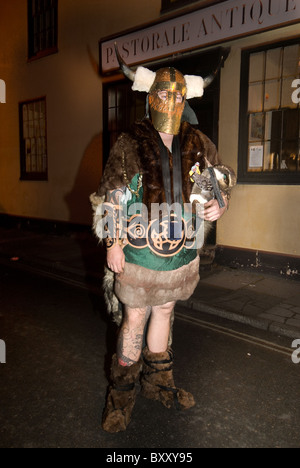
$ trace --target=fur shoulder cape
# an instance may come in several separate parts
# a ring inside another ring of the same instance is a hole
[[[150,207],[151,203],[162,203],[166,201],[164,192],[159,144],[159,134],[154,128],[150,120],[144,120],[141,122],[134,124],[130,132],[121,134],[111,151],[102,179],[97,195],[102,198],[108,190],[113,190],[120,187],[124,187],[138,173],[143,174],[143,182],[144,196],[143,203]],[[215,146],[208,137],[198,130],[194,129],[189,123],[183,121],[179,133],[182,161],[183,201],[188,204],[192,188],[192,182],[190,181],[189,172],[194,165],[199,161],[201,170],[205,169],[205,157],[213,165],[220,164],[220,160]],[[170,166],[172,172],[172,159],[170,154]],[[124,165],[126,174],[124,175]]]

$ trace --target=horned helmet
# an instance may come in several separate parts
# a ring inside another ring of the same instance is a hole
[[[205,88],[209,86],[217,75],[229,53],[229,49],[223,49],[223,53],[216,71],[204,79],[198,76],[184,75],[173,67],[163,68],[155,72],[143,67],[138,67],[136,71],[127,66],[120,54],[116,42],[115,49],[118,61],[123,74],[133,82],[132,91],[148,92],[149,96],[149,104],[152,122],[155,129],[159,132],[175,135],[179,134],[182,116],[186,104],[186,100],[203,96]]]
[[[185,79],[183,75],[180,72],[173,68],[164,68],[157,71],[155,79],[149,93],[149,105],[151,113],[151,118],[154,126],[157,131],[175,135],[179,133],[182,115],[185,105],[187,90]]]

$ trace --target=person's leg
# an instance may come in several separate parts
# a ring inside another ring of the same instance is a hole
[[[177,409],[188,409],[195,405],[195,401],[192,395],[188,392],[175,386],[173,375],[173,353],[171,349],[168,345],[170,330],[170,324],[175,302],[171,302],[159,307],[153,307],[149,327],[147,338],[148,347],[144,348],[143,353],[143,370],[141,382],[142,386],[142,395],[147,398],[159,401],[168,408],[174,407]]]
[[[153,353],[159,353],[167,351],[170,332],[171,320],[173,310],[175,306],[175,302],[171,302],[161,306],[156,306],[152,307],[152,312],[151,316],[148,330],[147,339],[148,349]]]
[[[138,362],[140,358],[142,350],[144,331],[147,319],[147,308],[138,308],[134,309],[126,306],[124,318],[119,334],[117,346],[117,353],[118,361],[121,366],[128,367]]]
[[[125,431],[130,421],[136,398],[136,384],[139,380],[142,367],[141,355],[143,343],[143,337],[145,325],[147,318],[147,308],[143,309],[131,309],[126,306],[123,323],[119,335],[117,349],[117,354],[113,356],[111,371],[111,384],[109,388],[106,405],[103,416],[102,428],[106,431],[112,433]]]

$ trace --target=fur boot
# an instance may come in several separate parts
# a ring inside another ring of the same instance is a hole
[[[195,405],[195,401],[192,395],[184,390],[175,387],[173,376],[173,351],[169,348],[165,353],[151,353],[147,347],[143,350],[143,359],[144,361],[141,381],[142,387],[142,395],[147,398],[159,401],[168,408],[174,407],[178,410],[183,410],[191,408]]]
[[[102,426],[105,431],[111,433],[115,433],[125,431],[131,420],[131,416],[136,400],[136,388],[135,384],[139,381],[142,365],[141,360],[132,366],[128,367],[120,366],[116,355],[114,355],[113,358],[111,372],[111,378],[112,384],[109,388],[106,406],[103,416]]]

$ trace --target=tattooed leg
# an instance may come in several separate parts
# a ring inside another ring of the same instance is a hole
[[[172,312],[173,312],[175,306],[175,302],[171,302],[161,306],[156,306],[152,308],[152,313],[149,325],[148,333],[147,338],[147,342],[149,350],[154,353],[159,353],[167,351],[170,332]]]
[[[117,348],[117,353],[119,364],[123,366],[131,366],[139,361],[141,354],[143,343],[144,328],[145,328],[147,317],[147,308],[133,309],[125,306],[125,317],[119,334]]]

